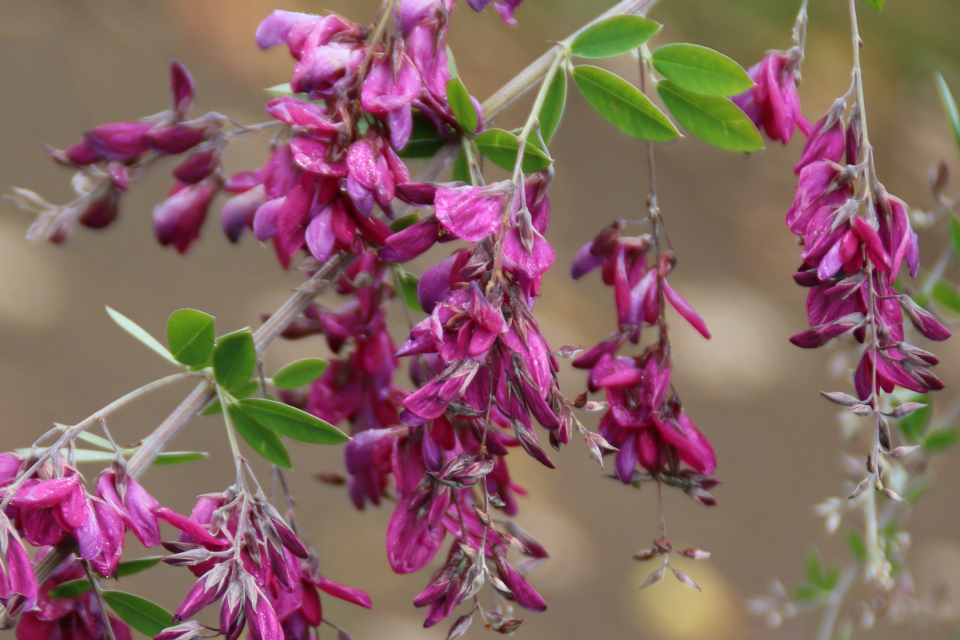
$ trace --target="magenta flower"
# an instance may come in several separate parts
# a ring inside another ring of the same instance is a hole
[[[158,242],[164,246],[172,244],[180,254],[185,253],[192,243],[198,238],[210,204],[220,187],[219,182],[213,179],[208,179],[200,183],[190,185],[179,182],[172,188],[167,199],[155,207],[153,213],[154,229]]]
[[[437,218],[445,229],[453,235],[468,242],[476,242],[490,235],[499,228],[504,213],[507,200],[514,190],[514,185],[506,180],[483,187],[464,186],[460,187],[442,187],[437,190],[434,204]]]
[[[494,7],[499,15],[508,25],[512,26],[516,25],[516,21],[512,15],[515,11],[524,0],[498,0],[494,3]],[[469,5],[476,11],[483,11],[486,6],[490,4],[491,0],[467,0]]]
[[[771,52],[759,63],[749,69],[748,73],[756,84],[753,88],[744,93],[734,97],[733,101],[750,117],[758,128],[762,127],[772,140],[780,140],[786,145],[790,140],[797,126],[806,137],[813,131],[813,127],[801,112],[799,97],[796,86],[796,66],[798,62],[793,49],[787,52],[777,51]]]
[[[74,557],[62,564],[50,578],[40,586],[35,608],[31,605],[22,616],[15,630],[16,640],[63,640],[67,638],[74,640],[99,640],[105,636],[104,624],[109,623],[116,640],[131,640],[131,631],[125,623],[100,609],[93,591],[89,590],[76,598],[52,599],[48,595],[51,589],[66,582],[85,578],[85,572]],[[38,550],[37,562],[50,551],[49,546]]]

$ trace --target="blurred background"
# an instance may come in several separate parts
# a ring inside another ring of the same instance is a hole
[[[804,293],[789,277],[799,263],[797,246],[782,222],[796,184],[791,168],[804,141],[800,135],[787,149],[777,144],[751,156],[729,154],[689,139],[656,150],[659,200],[679,263],[670,281],[704,316],[715,337],[707,343],[682,322],[675,322],[675,383],[689,414],[718,450],[719,506],[706,510],[675,490],[664,492],[668,526],[674,545],[709,548],[713,560],[675,563],[705,589],[697,594],[669,578],[650,590],[637,591],[651,567],[630,558],[659,534],[655,491],[629,489],[604,477],[578,440],[554,457],[560,471],[549,472],[522,454],[511,456],[511,471],[534,497],[522,504],[518,522],[546,545],[553,558],[530,576],[551,607],[544,615],[525,612],[521,638],[810,638],[819,619],[811,615],[772,631],[744,613],[744,598],[765,591],[769,580],[802,581],[804,554],[816,544],[830,561],[844,554],[841,536],[827,537],[812,506],[844,491],[836,413],[816,392],[826,388],[849,390],[844,379],[825,379],[834,350],[796,350],[785,338],[805,328]],[[171,184],[168,165],[126,194],[120,220],[104,233],[79,230],[63,247],[23,241],[30,218],[5,203],[0,218],[0,451],[28,445],[55,421],[73,424],[134,387],[169,373],[165,364],[118,329],[103,311],[109,304],[160,337],[170,311],[191,306],[216,315],[219,333],[258,323],[258,313],[274,310],[300,281],[298,272],[280,272],[272,252],[247,236],[235,247],[220,234],[215,206],[201,240],[185,258],[154,243],[150,214]],[[41,144],[66,148],[96,124],[145,116],[167,108],[167,67],[172,58],[186,64],[197,84],[196,114],[218,110],[245,124],[265,121],[263,88],[288,81],[292,67],[285,49],[261,53],[252,42],[257,23],[274,8],[314,12],[328,9],[367,23],[379,4],[373,0],[290,0],[282,6],[266,0],[174,0],[144,4],[118,0],[6,0],[0,8],[0,184],[30,188],[58,203],[70,200],[69,173],[50,161]],[[919,209],[933,209],[928,170],[943,158],[956,175],[960,162],[932,81],[937,70],[960,92],[960,4],[953,0],[890,0],[882,14],[861,5],[866,97],[879,174],[889,191]],[[546,278],[536,315],[553,346],[594,344],[614,327],[612,295],[594,276],[574,284],[567,275],[572,253],[615,217],[641,217],[647,190],[644,145],[621,136],[572,91],[552,150],[557,159],[550,238],[559,251],[556,267]],[[390,508],[354,512],[344,491],[312,480],[316,471],[342,472],[341,449],[296,446],[292,477],[301,525],[322,556],[327,577],[369,590],[376,608],[371,613],[325,596],[325,615],[361,639],[446,637],[446,626],[422,630],[423,612],[410,604],[432,575],[394,576],[385,561],[384,534]],[[506,28],[491,10],[479,16],[462,6],[455,14],[452,43],[461,75],[471,92],[483,99],[549,46],[613,4],[612,0],[527,0],[517,12],[518,28]],[[874,638],[953,638],[960,623],[960,467],[955,454],[940,460],[937,485],[914,511],[907,528],[914,533],[911,560],[919,597],[933,609],[923,622],[872,631]],[[748,68],[768,50],[788,48],[797,2],[662,0],[650,15],[665,25],[653,44],[689,41],[717,48]],[[845,2],[813,0],[801,97],[805,114],[814,122],[850,84],[850,43]],[[188,513],[198,493],[222,491],[233,480],[220,421],[212,417],[195,420],[174,447],[212,451],[210,461],[149,471],[143,482],[163,504]],[[188,391],[187,385],[148,398],[111,421],[112,432],[127,443],[146,436]],[[131,590],[173,609],[192,579],[185,570],[162,566],[124,582]],[[270,347],[268,372],[298,357],[326,355],[325,342],[313,340]],[[228,170],[255,168],[265,160],[267,138],[236,143],[227,156]],[[936,346],[948,399],[960,383],[960,340]],[[945,232],[922,235],[921,256],[930,264],[945,244]],[[571,397],[584,387],[582,376],[565,366],[560,383]],[[507,129],[520,124],[530,97],[497,121]],[[609,66],[635,81],[636,62],[626,56]],[[402,313],[394,337],[403,339]],[[485,633],[477,623],[467,637]],[[866,446],[846,445],[859,456]]]

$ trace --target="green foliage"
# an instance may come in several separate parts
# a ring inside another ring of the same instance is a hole
[[[418,294],[418,289],[419,277],[404,270],[398,266],[395,269],[396,279],[403,299],[407,307],[415,311],[422,312],[423,310],[420,304]]]
[[[950,90],[946,84],[941,74],[936,74],[936,81],[942,104],[958,146],[960,148],[960,113],[955,100]]]
[[[55,587],[49,591],[49,598],[54,600],[74,598],[84,594],[92,588],[87,578],[81,578],[65,582]]]
[[[238,407],[245,417],[279,433],[298,441],[316,444],[336,444],[348,441],[349,437],[332,425],[306,412],[281,402],[265,399],[244,399],[236,405],[231,405],[231,418],[234,414],[233,408]]]
[[[932,292],[932,296],[942,307],[960,315],[960,295],[955,286],[948,281],[941,278],[934,285]]]
[[[517,136],[507,131],[500,129],[488,129],[476,137],[475,144],[485,156],[498,166],[511,171],[514,169],[519,148],[519,140]],[[522,167],[523,173],[534,173],[545,169],[550,166],[551,160],[537,147],[529,143],[525,145]]]
[[[235,429],[241,436],[257,453],[270,462],[282,468],[290,469],[292,465],[287,451],[276,432],[260,423],[257,419],[247,413],[245,409],[238,404],[228,404],[228,412]]]
[[[567,78],[565,73],[561,68],[555,75],[548,88],[538,117],[541,135],[545,143],[550,143],[559,125],[565,107],[567,88]]]
[[[932,408],[930,405],[930,398],[929,394],[912,394],[904,395],[901,399],[898,394],[899,405],[906,402],[916,402],[928,405],[898,420],[898,426],[906,441],[912,444],[918,443],[922,441],[928,429],[932,415]]]
[[[944,452],[954,446],[960,436],[960,432],[955,428],[948,427],[939,429],[932,432],[927,435],[923,442],[923,450],[928,454]]]
[[[462,81],[459,77],[453,77],[446,83],[446,93],[451,112],[465,134],[471,135],[475,132],[478,126],[479,122],[476,110]]]
[[[574,68],[573,77],[580,91],[591,105],[609,122],[625,133],[637,138],[654,141],[666,141],[676,139],[681,135],[673,124],[646,96],[630,83],[610,72],[593,66],[582,65]]]
[[[415,212],[395,220],[390,226],[391,230],[395,233],[399,232],[419,222],[419,217]]]
[[[739,94],[751,88],[755,84],[745,70],[732,59],[712,49],[694,44],[676,43],[660,47],[652,55],[652,63],[656,70],[675,85],[687,90],[702,94],[716,96],[729,96]]]
[[[431,158],[449,141],[439,134],[432,122],[418,112],[414,110],[413,125],[410,138],[406,146],[398,155],[403,158]]]
[[[139,573],[149,569],[158,564],[163,558],[163,556],[150,556],[127,561],[120,562],[117,567],[116,577],[125,577]]]
[[[461,149],[454,161],[452,171],[452,180],[455,182],[463,182],[467,184],[473,184],[471,173],[465,149]]]
[[[150,637],[154,637],[166,628],[173,625],[172,614],[153,602],[136,595],[119,591],[112,591],[108,590],[103,592],[104,599],[117,615],[121,619],[138,632]]]
[[[209,457],[208,452],[174,451],[165,451],[160,453],[154,461],[153,464],[157,466],[168,466],[196,461]]]
[[[213,361],[214,375],[218,385],[229,391],[237,389],[247,383],[256,368],[256,352],[252,335],[248,329],[243,329],[223,336],[217,339],[213,354]]]
[[[296,361],[285,366],[275,373],[273,377],[273,382],[276,387],[283,389],[295,389],[309,384],[321,376],[326,369],[328,364],[325,360],[314,358],[307,358]]]
[[[919,501],[922,497],[933,485],[934,478],[932,472],[927,472],[919,475],[910,481],[901,493],[901,497],[912,505]]]
[[[867,552],[866,545],[861,535],[853,528],[847,529],[846,536],[847,545],[853,557],[862,563],[866,561],[867,557]]]
[[[879,10],[882,10],[885,2],[885,0],[862,0],[868,5]]]
[[[669,81],[661,81],[657,86],[658,93],[672,114],[685,128],[703,141],[726,150],[748,152],[763,149],[762,139],[755,126],[742,110],[727,98],[704,95],[683,89]]]
[[[229,393],[235,399],[241,399],[246,398],[253,394],[259,387],[259,381],[255,380],[251,380],[237,389]],[[215,399],[205,410],[201,412],[201,415],[213,415],[220,414],[222,410],[219,399]]]
[[[179,365],[177,361],[169,351],[158,341],[138,325],[118,312],[106,306],[106,309],[111,318],[124,330],[143,344],[174,364]]]
[[[177,361],[190,367],[202,367],[209,361],[213,351],[215,340],[214,318],[206,313],[191,309],[180,309],[170,316],[167,323],[167,340],[170,352]]]
[[[576,36],[570,46],[571,53],[576,56],[587,58],[607,58],[631,51],[645,42],[660,30],[660,24],[643,17],[631,15],[617,15],[590,25]]]

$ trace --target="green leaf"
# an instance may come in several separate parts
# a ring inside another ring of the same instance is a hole
[[[946,280],[942,279],[938,279],[933,288],[932,294],[934,299],[945,308],[955,313],[960,313],[960,294],[954,286]]]
[[[466,155],[465,150],[461,149],[454,161],[452,171],[452,180],[456,182],[463,182],[467,184],[472,184],[473,182],[472,177]]]
[[[398,155],[403,158],[431,158],[449,141],[438,133],[433,123],[417,111],[414,111],[413,120],[413,125],[410,138],[406,146]]]
[[[179,362],[190,367],[204,365],[209,360],[212,353],[215,341],[214,318],[208,314],[192,309],[181,309],[171,314],[167,324],[167,339],[170,351],[174,358]]]
[[[291,87],[290,83],[283,83],[270,87],[264,90],[272,97],[275,98],[295,95]]]
[[[285,366],[275,373],[273,377],[273,382],[276,387],[283,389],[295,389],[311,383],[322,375],[329,364],[325,360],[314,358],[307,358],[296,361]]]
[[[235,399],[241,399],[246,398],[253,394],[259,387],[259,380],[252,380],[239,388],[229,393]],[[205,409],[201,413],[201,415],[215,415],[221,413],[222,409],[218,399],[214,399],[214,401]]]
[[[106,306],[107,312],[114,321],[127,332],[139,341],[172,363],[179,366],[178,362],[163,345],[138,325],[118,312]]]
[[[85,441],[90,444],[111,452],[114,451],[113,446],[106,439],[91,433],[84,431],[78,434],[77,438]],[[57,423],[56,426],[63,430],[67,429],[68,427]]]
[[[928,472],[919,475],[910,481],[901,493],[901,495],[909,504],[913,505],[933,486],[934,478],[932,473]]]
[[[945,112],[956,140],[958,147],[960,147],[960,113],[955,100],[950,90],[946,84],[941,74],[937,73],[936,80],[938,90],[942,103]]]
[[[419,216],[415,213],[396,219],[390,226],[391,230],[395,233],[399,232],[419,222]]]
[[[62,583],[50,590],[48,594],[49,598],[56,600],[74,598],[83,594],[90,590],[91,586],[87,578],[81,578]]]
[[[906,441],[912,444],[921,442],[929,426],[932,415],[932,410],[929,394],[911,394],[908,396],[904,396],[902,400],[898,405],[907,402],[916,402],[928,405],[903,418],[898,419],[898,426]]]
[[[420,304],[418,294],[418,289],[419,277],[406,271],[397,266],[396,270],[397,280],[401,291],[400,291],[407,307],[415,311],[423,312],[423,310]]]
[[[660,47],[652,55],[653,65],[660,74],[679,87],[701,94],[717,96],[729,96],[743,93],[752,87],[754,83],[745,70],[732,59],[712,49],[694,44],[676,43]]]
[[[821,587],[826,591],[832,591],[836,585],[842,569],[838,566],[833,566],[828,568],[823,576]]]
[[[459,77],[453,77],[446,83],[446,93],[451,112],[465,134],[471,135],[475,132],[479,123],[476,110],[470,98],[470,95]]]
[[[238,404],[230,404],[227,409],[234,426],[243,439],[258,453],[268,461],[282,468],[291,468],[291,462],[287,451],[276,432],[262,424]]]
[[[797,585],[791,589],[793,598],[798,601],[803,602],[813,602],[822,598],[825,594],[821,589],[813,585]]]
[[[807,579],[812,585],[821,586],[823,579],[823,571],[820,554],[818,550],[814,549],[807,554],[805,563]]]
[[[942,453],[955,445],[960,436],[960,432],[955,428],[942,428],[932,432],[924,439],[923,446],[923,450],[927,453]]]
[[[102,592],[104,599],[117,615],[132,628],[149,637],[154,637],[166,628],[173,624],[172,614],[156,604],[144,598],[125,592],[107,590]]]
[[[519,141],[518,137],[507,131],[500,129],[488,129],[476,137],[475,144],[484,155],[497,165],[509,171],[514,169],[519,148]],[[533,173],[541,171],[550,166],[551,160],[540,150],[528,142],[525,146],[522,167],[523,173]]]
[[[954,215],[951,215],[949,224],[951,241],[955,252],[960,256],[960,223]]]
[[[727,150],[747,152],[762,149],[763,143],[760,135],[755,126],[742,110],[727,98],[715,96],[707,96],[686,90],[668,81],[661,81],[657,86],[658,93],[672,114],[686,129],[705,142]]]
[[[99,463],[110,462],[115,458],[115,454],[111,452],[106,452],[81,449],[74,449],[74,460],[78,463],[91,463],[95,462]],[[68,450],[64,449],[63,452],[65,457]]]
[[[879,10],[882,10],[884,5],[885,0],[864,0],[864,2],[870,6]]]
[[[163,558],[163,556],[150,556],[122,562],[118,564],[116,573],[117,577],[123,577],[136,574],[151,568],[159,563]]]
[[[548,89],[538,117],[541,135],[545,143],[549,144],[553,137],[559,125],[564,110],[567,90],[567,78],[563,68],[559,68]]]
[[[217,340],[213,355],[214,376],[218,384],[229,391],[235,390],[247,383],[253,373],[256,366],[256,353],[253,338],[248,328],[222,336]]]
[[[865,562],[867,558],[867,554],[866,545],[861,535],[856,530],[852,529],[847,529],[846,536],[846,542],[853,556],[861,563]]]
[[[623,132],[640,139],[655,141],[666,141],[676,139],[681,135],[673,124],[646,96],[630,83],[610,72],[593,66],[582,65],[574,68],[573,77],[579,89],[590,104],[606,119]]]
[[[633,15],[617,15],[598,22],[587,27],[576,36],[569,47],[573,55],[588,58],[603,58],[615,56],[637,48],[660,30],[661,25],[649,19]]]
[[[281,434],[298,441],[317,444],[336,444],[350,440],[348,436],[330,424],[304,411],[278,401],[263,399],[246,399],[237,403],[244,413],[264,426],[274,430]]]
[[[206,452],[170,451],[165,451],[160,453],[153,463],[153,465],[160,466],[168,466],[190,462],[203,459],[210,455]]]

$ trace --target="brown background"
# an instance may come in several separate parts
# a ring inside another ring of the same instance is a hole
[[[751,157],[731,155],[688,140],[658,150],[660,201],[680,264],[671,281],[702,313],[715,336],[709,343],[676,322],[676,382],[688,412],[718,449],[719,506],[709,511],[667,491],[668,524],[674,543],[706,547],[716,554],[708,563],[677,563],[706,589],[699,595],[669,580],[642,594],[636,590],[650,568],[629,558],[657,535],[655,494],[629,489],[603,478],[578,441],[555,457],[560,471],[548,472],[521,455],[511,456],[512,470],[535,498],[522,504],[519,522],[546,543],[554,558],[531,576],[551,606],[547,614],[525,614],[524,638],[803,638],[812,636],[814,616],[772,632],[743,613],[745,596],[763,591],[770,578],[799,581],[804,553],[816,543],[830,559],[840,557],[840,541],[825,536],[811,505],[843,491],[835,413],[815,392],[823,387],[845,388],[843,379],[823,380],[832,351],[801,352],[785,340],[804,327],[803,292],[790,281],[799,251],[782,221],[796,182],[790,168],[801,145],[773,146]],[[202,240],[185,259],[153,243],[149,212],[171,183],[161,170],[128,194],[120,222],[105,233],[79,232],[63,247],[22,241],[29,219],[6,204],[0,223],[0,450],[27,445],[54,421],[73,423],[136,386],[168,373],[169,368],[113,325],[102,310],[109,304],[161,337],[167,314],[183,306],[216,314],[220,332],[255,324],[259,312],[274,309],[297,283],[297,273],[280,273],[271,252],[248,237],[236,248],[224,240],[212,213]],[[287,81],[291,67],[285,51],[260,52],[253,44],[253,29],[275,5],[264,0],[170,0],[163,2],[7,0],[0,5],[0,183],[35,189],[57,203],[70,198],[69,175],[46,158],[41,142],[65,148],[95,124],[139,117],[167,108],[166,71],[170,58],[184,62],[197,82],[197,113],[215,109],[248,124],[265,120],[262,88]],[[954,0],[890,0],[884,14],[862,8],[867,102],[880,176],[889,190],[921,209],[932,208],[927,181],[929,167],[941,158],[960,166],[932,85],[935,69],[960,91],[960,8]],[[573,252],[614,217],[640,217],[646,191],[641,145],[621,137],[573,94],[553,151],[557,159],[550,238],[558,248],[558,264],[545,283],[537,314],[552,344],[593,344],[613,327],[611,292],[591,278],[574,285],[565,274]],[[321,551],[327,577],[370,590],[376,607],[372,614],[325,597],[326,615],[362,638],[443,638],[446,629],[421,630],[422,612],[409,604],[430,576],[392,576],[383,549],[388,508],[356,514],[341,491],[319,486],[309,478],[315,470],[342,470],[340,448],[291,447],[298,512],[308,537]],[[455,16],[453,46],[463,78],[473,93],[484,98],[547,47],[611,4],[594,0],[526,0],[515,31],[504,27],[492,12],[478,17],[462,6]],[[926,624],[886,629],[873,637],[951,637],[960,621],[960,544],[955,454],[940,462],[938,485],[911,517],[913,567],[922,598],[938,592],[946,602]],[[749,67],[767,49],[788,47],[795,3],[754,0],[703,2],[672,0],[656,8],[652,16],[666,24],[655,43],[690,41],[717,47]],[[805,113],[814,121],[849,84],[850,48],[844,3],[813,0],[802,96]],[[217,418],[195,421],[175,448],[212,450],[210,461],[149,472],[144,482],[163,503],[187,512],[197,494],[224,489],[232,479]],[[186,391],[186,387],[151,397],[111,421],[114,433],[128,443],[146,435]],[[163,566],[129,581],[130,589],[174,609],[189,581],[185,571]],[[325,354],[321,340],[272,347],[267,361],[271,370],[297,357]],[[264,159],[264,139],[236,145],[228,159],[230,169],[254,168]],[[376,8],[371,0],[328,0],[325,7],[364,22]],[[939,372],[955,389],[960,342],[936,348],[944,362]],[[929,264],[944,245],[941,233],[921,238],[923,259]],[[610,63],[618,73],[635,79],[635,65],[627,58]],[[565,370],[562,381],[569,393],[583,386],[580,375]],[[318,12],[323,4],[300,0],[284,8]],[[513,126],[524,116],[519,108],[502,119]]]

